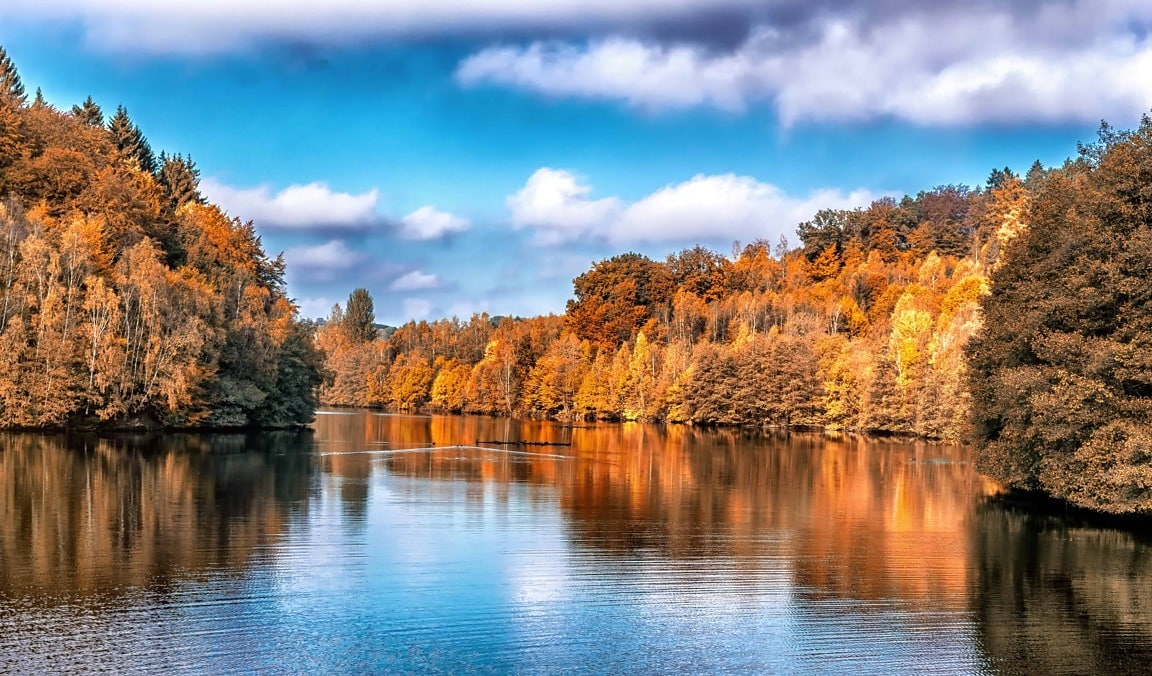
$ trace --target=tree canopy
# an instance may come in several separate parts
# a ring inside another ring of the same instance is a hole
[[[758,240],[724,255],[697,245],[656,261],[632,252],[599,261],[573,280],[573,297],[564,316],[409,322],[390,335],[359,342],[352,340],[346,309],[338,307],[318,335],[332,376],[320,394],[327,403],[561,418],[822,427],[959,439],[966,421],[968,397],[962,348],[979,324],[979,302],[988,287],[984,271],[995,264],[1001,222],[1019,213],[1018,179],[992,191],[946,186],[900,200],[884,198],[864,209],[821,213],[803,232],[805,247],[795,250]],[[937,240],[961,244],[942,255],[932,248]],[[938,237],[917,237],[931,223]]]
[[[87,125],[95,127],[104,127],[104,118],[102,108],[89,96],[80,104],[73,105],[70,112],[76,118]]]
[[[0,46],[0,97],[7,98],[12,104],[21,105],[26,101],[26,91],[17,69],[4,48]]]
[[[343,316],[343,322],[346,333],[353,342],[360,343],[368,342],[376,336],[374,302],[366,288],[356,288],[350,295]]]
[[[59,427],[76,424],[161,424],[169,426],[285,426],[312,420],[323,360],[313,342],[313,327],[298,320],[296,308],[284,291],[282,259],[267,257],[252,225],[232,218],[198,194],[196,166],[182,155],[166,155],[158,168],[146,137],[121,106],[105,128],[100,107],[90,98],[66,114],[41,101],[26,104],[21,81],[8,56],[0,49],[0,221],[0,427]]]
[[[1080,157],[1047,174],[1034,196],[1025,218],[1028,225],[1004,250],[1005,263],[992,274],[992,293],[985,303],[986,323],[968,349],[971,365],[972,410],[981,471],[1011,486],[1041,490],[1081,505],[1108,512],[1152,511],[1152,268],[1152,120],[1145,116],[1138,130],[1119,133],[1103,125],[1097,143],[1081,147]]]

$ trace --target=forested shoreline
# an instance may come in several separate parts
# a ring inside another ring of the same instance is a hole
[[[27,91],[14,65],[0,47],[0,428],[55,429],[81,427],[249,428],[306,425],[318,404],[545,418],[818,428],[976,442],[979,470],[1010,487],[1039,491],[1100,512],[1152,512],[1152,137],[1152,119],[1127,132],[1102,125],[1098,139],[1059,167],[993,170],[984,186],[945,185],[851,210],[824,210],[798,226],[799,245],[758,239],[722,254],[696,245],[656,261],[632,252],[601,260],[575,279],[565,314],[528,318],[478,316],[408,323],[388,333],[374,327],[373,300],[359,288],[320,325],[301,320],[285,289],[283,260],[266,255],[253,224],[229,216],[199,193],[199,172],[189,156],[155,152],[123,106],[109,116],[91,97],[63,112]]]
[[[199,173],[190,157],[155,152],[123,106],[107,117],[91,97],[67,111],[56,110],[37,93],[30,97],[8,55],[0,48],[0,428],[129,427],[285,427],[312,421],[323,360],[313,343],[312,326],[298,319],[295,305],[285,294],[283,260],[267,257],[252,224],[231,218],[198,193]]]
[[[1103,124],[1096,143],[1080,146],[1080,155],[1049,175],[1032,196],[1026,227],[991,276],[991,295],[984,300],[985,326],[968,347],[973,427],[971,437],[979,450],[979,469],[1007,485],[1048,494],[1092,510],[1113,513],[1152,513],[1152,119],[1145,115],[1136,130],[1119,131]]]
[[[348,314],[338,305],[317,335],[331,371],[319,394],[329,404],[577,420],[608,420],[823,428],[976,442],[979,470],[1011,488],[1039,491],[1092,510],[1111,513],[1152,512],[1152,141],[1152,119],[1145,115],[1138,129],[1119,132],[1103,123],[1098,138],[1058,168],[1034,164],[1024,176],[995,169],[981,189],[949,185],[847,211],[825,210],[798,227],[801,247],[757,240],[726,255],[695,246],[658,261],[631,252],[601,261],[577,278],[565,315],[523,319],[477,315],[468,320],[411,321],[385,337],[370,330],[371,299],[363,289],[353,293]]]
[[[798,228],[802,246],[756,240],[725,255],[697,246],[656,261],[630,252],[600,262],[574,280],[574,295],[564,315],[523,319],[478,315],[465,322],[456,319],[407,323],[386,337],[369,331],[371,299],[358,289],[346,309],[338,307],[318,331],[317,342],[327,355],[331,378],[320,390],[326,404],[583,420],[613,420],[814,427],[956,440],[963,436],[970,405],[963,349],[980,325],[980,301],[988,291],[988,272],[997,266],[1003,246],[1019,234],[1031,194],[1050,172],[1037,165],[1023,178],[1006,169],[994,171],[983,189],[949,185],[899,199],[883,198],[865,209],[821,212]]]

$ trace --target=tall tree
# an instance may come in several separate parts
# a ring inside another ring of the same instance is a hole
[[[350,295],[344,312],[342,321],[347,335],[354,343],[365,343],[373,340],[376,336],[374,307],[372,298],[367,290],[363,288],[357,288]]]
[[[723,256],[704,247],[698,245],[668,257],[667,266],[674,282],[679,290],[688,291],[708,301],[719,299],[726,290],[728,276],[732,268],[732,263]]]
[[[140,129],[131,119],[125,107],[120,104],[117,108],[115,115],[108,121],[108,128],[116,147],[127,160],[135,162],[140,170],[150,173],[156,173],[156,159],[150,145]]]
[[[82,104],[73,105],[71,109],[72,116],[84,123],[93,127],[104,127],[104,118],[102,109],[89,95]]]
[[[174,211],[188,203],[205,204],[206,200],[199,191],[200,172],[190,157],[185,157],[181,154],[171,155],[162,152],[160,156],[160,167],[157,177],[158,182],[165,195],[169,208]]]
[[[0,46],[0,95],[17,105],[23,105],[26,100],[26,91],[19,74],[14,64],[4,48]]]
[[[797,232],[804,245],[805,256],[810,260],[814,260],[827,249],[831,247],[836,254],[844,244],[849,216],[850,212],[844,210],[824,209],[817,212],[811,221],[805,221],[797,226]]]
[[[592,270],[577,277],[573,282],[575,298],[567,303],[567,319],[569,327],[579,338],[588,340],[602,347],[614,348],[622,342],[632,340],[635,335],[650,319],[663,318],[668,314],[675,288],[667,266],[635,253],[626,253],[595,264]]]

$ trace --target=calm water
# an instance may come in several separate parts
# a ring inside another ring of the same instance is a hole
[[[253,436],[179,436],[157,439],[72,440],[28,435],[0,436],[0,671],[460,672],[1133,673],[1152,670],[1152,548],[1139,533],[1094,528],[1014,510],[993,497],[996,489],[973,472],[966,448],[798,435],[775,437],[629,424],[580,427],[474,418],[333,413],[319,416],[314,432]],[[572,443],[510,452],[443,447],[510,439]]]

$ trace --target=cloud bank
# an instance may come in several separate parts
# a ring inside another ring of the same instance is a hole
[[[731,50],[717,50],[707,45],[612,37],[583,42],[535,41],[525,45],[487,47],[460,63],[456,77],[464,86],[497,85],[557,97],[616,100],[638,108],[657,111],[705,106],[736,114],[759,102],[774,107],[785,126],[801,121],[854,121],[888,117],[925,125],[1074,121],[1091,123],[1103,117],[1128,119],[1152,107],[1152,5],[1120,2],[1044,4],[1028,17],[989,7],[939,5],[873,20],[845,15],[810,24],[804,40],[778,26],[759,25],[742,44]]]
[[[541,30],[568,32],[590,29],[623,29],[649,26],[716,25],[721,14],[727,24],[738,24],[749,11],[755,11],[757,0],[633,0],[533,0],[390,0],[386,2],[366,2],[362,0],[282,0],[272,3],[261,0],[203,0],[193,3],[166,2],[159,0],[6,0],[0,10],[0,19],[78,23],[87,43],[107,50],[164,53],[215,53],[245,49],[255,42],[277,41],[319,44],[345,44],[351,41],[407,36],[421,38],[445,34],[469,35]]]
[[[1102,117],[1129,120],[1152,106],[1152,4],[1142,0],[985,0],[924,2],[917,0],[838,1],[834,0],[536,0],[394,0],[389,2],[286,0],[207,0],[191,4],[152,0],[8,0],[0,6],[0,22],[76,25],[89,45],[120,52],[206,54],[250,51],[269,44],[337,46],[410,41],[459,41],[480,46],[460,63],[455,75],[462,85],[507,87],[548,96],[617,101],[648,111],[704,107],[736,114],[757,106],[772,107],[785,125],[805,121],[850,121],[889,118],[925,125],[1094,122]]]
[[[698,175],[687,181],[665,187],[635,202],[627,203],[615,197],[592,199],[592,187],[564,169],[542,168],[533,174],[522,189],[506,199],[514,227],[533,230],[536,243],[545,246],[586,239],[621,245],[640,243],[763,238],[774,240],[782,234],[794,236],[796,224],[812,217],[817,210],[824,208],[853,208],[867,205],[878,196],[864,189],[845,194],[837,190],[818,190],[802,198],[789,196],[777,187],[748,177],[730,174],[710,176]]]

